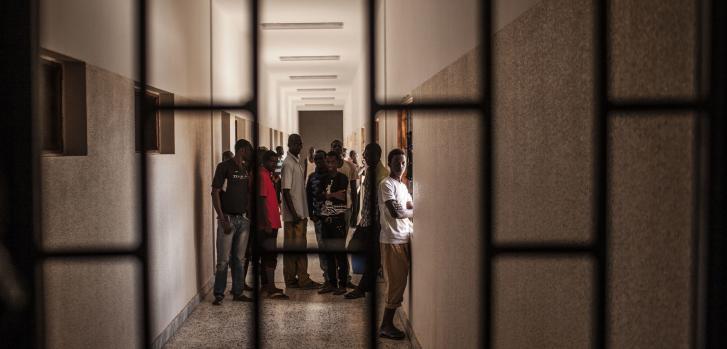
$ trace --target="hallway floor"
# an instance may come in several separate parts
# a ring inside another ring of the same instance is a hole
[[[331,294],[319,295],[316,290],[287,289],[285,293],[290,296],[290,300],[274,300],[264,299],[261,304],[262,310],[261,343],[263,348],[368,348],[368,314],[365,298],[349,300]],[[220,306],[213,306],[211,291],[189,317],[175,335],[166,343],[165,348],[251,348],[253,303],[233,302],[231,296],[226,296],[224,303]],[[309,272],[313,280],[323,282],[317,255],[309,255]],[[378,338],[378,348],[411,348],[410,340],[396,341]],[[278,259],[276,274],[277,287],[284,288],[281,255]],[[308,243],[311,248],[316,246],[315,234],[309,221]],[[379,296],[379,317],[381,316],[383,301]],[[357,283],[361,275],[353,275],[353,282]],[[278,244],[282,245],[282,230],[280,230]],[[379,279],[379,289],[383,289],[383,281]],[[403,330],[403,325],[397,322],[397,326]],[[252,284],[252,279],[248,277],[248,284]]]

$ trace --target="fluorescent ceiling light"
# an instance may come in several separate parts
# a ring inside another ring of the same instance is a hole
[[[335,92],[336,90],[336,88],[299,88],[298,87],[297,92]]]
[[[339,75],[292,75],[288,77],[292,80],[301,80],[320,79],[337,79]]]
[[[302,97],[302,100],[333,100],[336,98],[334,97]]]
[[[312,29],[343,29],[343,22],[280,22],[278,23],[261,23],[261,28],[264,30],[279,30]]]
[[[280,61],[323,61],[340,60],[340,55],[322,55],[316,56],[313,55],[309,56],[279,56]]]
[[[332,103],[328,104],[305,104],[305,106],[314,107],[322,107],[324,106],[329,107],[336,106]]]

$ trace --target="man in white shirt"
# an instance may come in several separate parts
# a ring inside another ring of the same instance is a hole
[[[307,247],[306,233],[307,227],[308,208],[306,198],[305,167],[304,160],[299,157],[302,146],[302,140],[299,134],[289,134],[288,145],[289,150],[282,166],[282,201],[284,228],[284,248],[303,249]],[[307,270],[307,254],[295,253],[285,253],[283,260],[283,270],[286,287],[293,288],[314,289],[321,285],[311,280]]]
[[[382,265],[386,284],[386,292],[385,309],[379,333],[380,337],[399,340],[406,338],[406,334],[394,326],[393,319],[396,311],[402,304],[404,291],[407,283],[410,261],[410,236],[413,231],[413,201],[406,185],[402,183],[401,178],[406,168],[406,156],[404,151],[400,149],[393,149],[388,155],[388,165],[391,173],[379,184],[378,203],[381,224],[380,241]]]

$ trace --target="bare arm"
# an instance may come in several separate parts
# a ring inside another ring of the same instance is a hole
[[[405,219],[413,217],[413,206],[409,208],[411,204],[409,201],[406,208],[401,207],[395,200],[387,200],[385,204],[391,216],[398,219]]]
[[[261,224],[262,229],[268,233],[271,229],[271,224],[268,218],[266,202],[265,203],[266,198],[259,196],[258,199],[258,220]]]
[[[217,188],[213,188],[211,193],[212,199],[213,207],[218,216],[218,217],[222,218],[225,217],[221,209],[221,205],[220,194],[221,189]]]
[[[290,212],[293,217],[295,222],[301,221],[301,217],[300,217],[295,209],[290,193],[290,189],[283,189],[283,198],[286,205],[285,204],[286,209]]]

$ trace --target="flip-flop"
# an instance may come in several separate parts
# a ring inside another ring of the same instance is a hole
[[[281,292],[273,292],[275,293],[270,293],[267,298],[270,299],[286,300],[289,299],[289,296]]]

